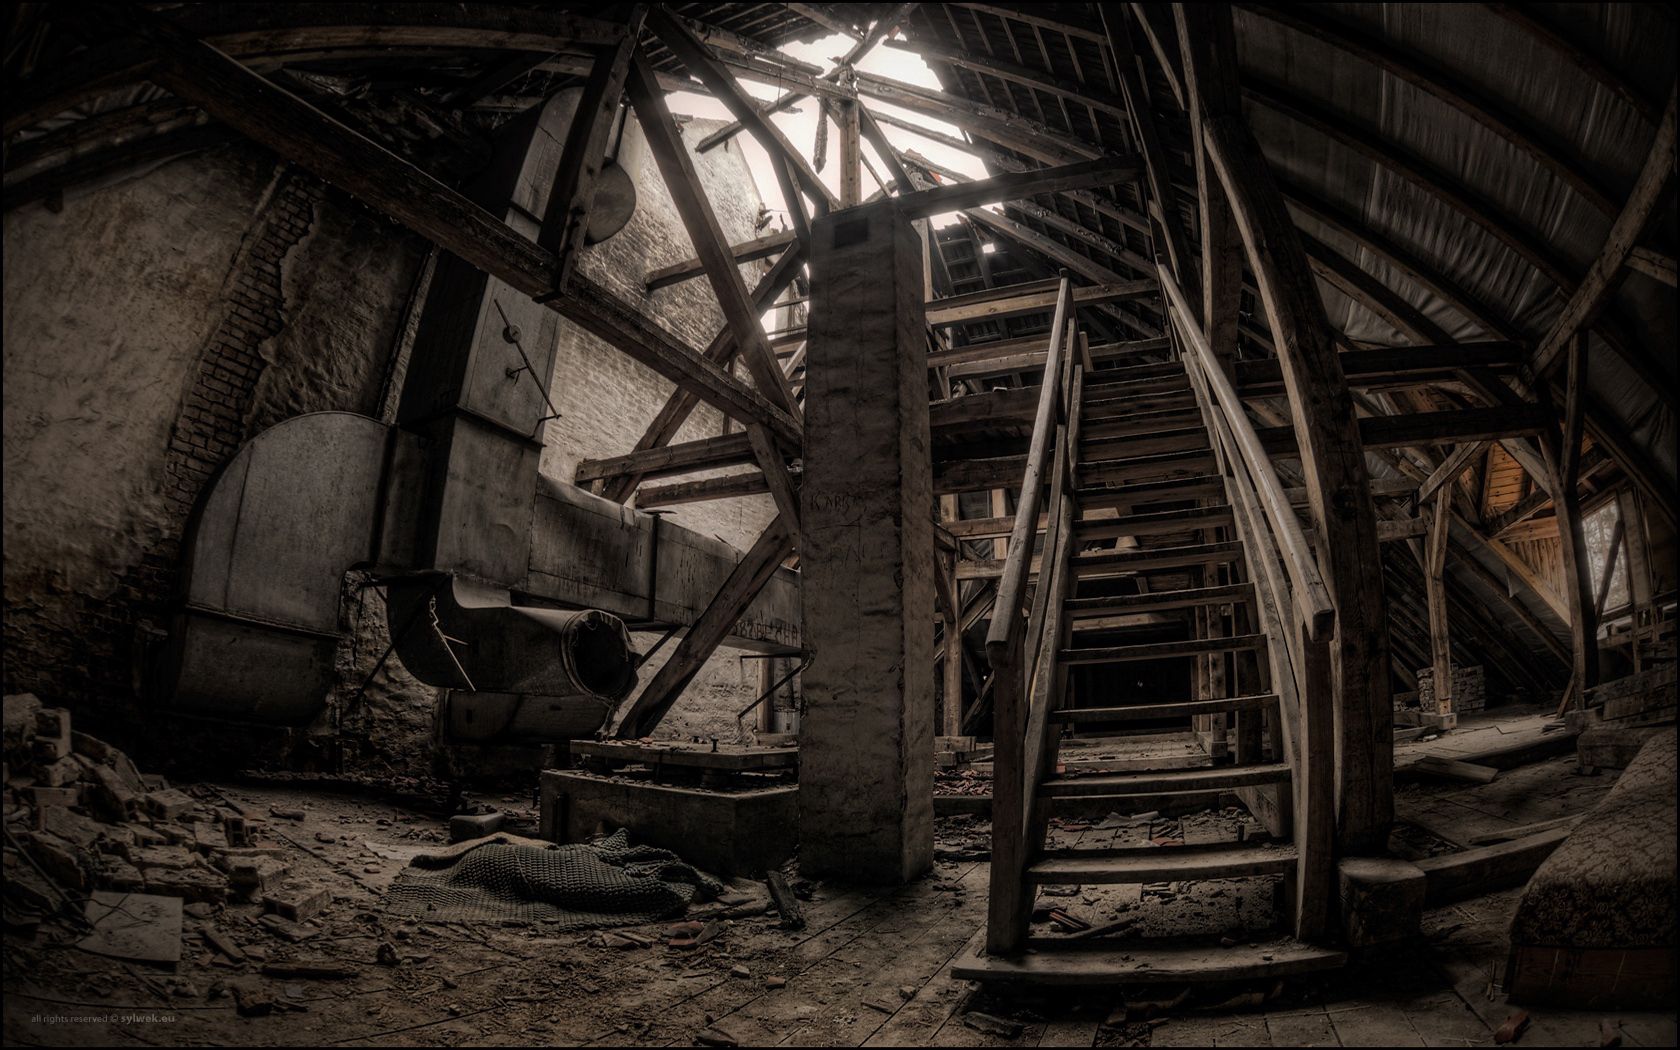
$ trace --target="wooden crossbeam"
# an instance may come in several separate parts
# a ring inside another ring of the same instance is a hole
[[[627,708],[615,733],[621,739],[639,738],[651,733],[793,550],[796,532],[778,515],[743,556],[668,659]]]
[[[821,214],[838,206],[838,202],[810,167],[802,152],[794,148],[776,126],[684,23],[656,6],[649,14],[649,25],[661,40],[755,138],[775,162],[787,165],[800,190],[812,198]]]
[[[962,211],[984,205],[1034,196],[1129,182],[1136,178],[1141,166],[1136,156],[1103,156],[1066,164],[1005,173],[988,178],[932,187],[897,196],[897,207],[910,218],[924,218],[948,212]]]
[[[1535,374],[1543,376],[1550,371],[1567,345],[1594,320],[1607,305],[1630,254],[1664,196],[1663,191],[1674,173],[1676,140],[1676,94],[1672,88],[1653,143],[1634,188],[1586,276],[1572,294],[1544,340],[1536,348],[1532,366]]]
[[[145,17],[138,28],[157,62],[148,75],[177,96],[194,102],[223,123],[348,192],[370,206],[527,295],[547,298],[554,288],[558,272],[556,257],[459,193],[307,103],[160,18]],[[797,448],[800,432],[795,420],[745,384],[702,357],[601,286],[577,274],[568,295],[544,304],[736,419],[768,426],[779,439]]]
[[[1438,489],[1450,485],[1469,465],[1472,460],[1485,453],[1492,443],[1492,439],[1481,439],[1463,444],[1454,450],[1419,487],[1417,500],[1420,505],[1430,500]]]
[[[558,258],[557,291],[564,291],[584,244],[596,182],[606,162],[605,151],[645,14],[645,5],[635,5],[628,14],[625,38],[598,55],[580,96],[553,181],[538,238],[539,247],[555,252]]]
[[[671,197],[700,259],[732,333],[738,353],[743,352],[758,389],[799,422],[803,416],[759,321],[759,312],[748,293],[719,222],[704,191],[687,149],[653,80],[646,57],[638,54],[632,63],[627,80],[628,93]],[[782,517],[797,534],[799,513],[784,459],[760,426],[748,425],[748,437]]]
[[[701,399],[680,385],[668,398],[633,449],[637,452],[658,448],[670,443]],[[762,311],[777,299],[794,282],[804,263],[804,247],[794,242],[751,292],[754,310]],[[731,327],[726,322],[705,351],[706,360],[726,367],[737,351]],[[619,476],[605,487],[603,493],[608,498],[622,503],[634,491],[640,479],[634,472]]]
[[[1057,303],[1057,291],[1053,284],[1049,287],[1042,287],[1036,282],[1022,290],[1007,285],[968,295],[942,298],[927,304],[926,319],[930,326],[949,326],[1050,311]],[[1072,295],[1075,306],[1087,306],[1135,299],[1155,293],[1159,286],[1152,279],[1082,286],[1074,289]],[[1039,336],[1038,345],[1041,350],[1046,339]]]

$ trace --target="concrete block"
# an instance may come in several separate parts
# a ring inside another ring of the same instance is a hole
[[[332,894],[327,886],[293,880],[287,882],[262,896],[266,910],[293,922],[302,922],[320,913],[332,902]]]
[[[604,778],[581,772],[549,770],[541,773],[541,837],[560,842],[586,841],[600,829],[628,828],[633,842],[669,849],[700,869],[720,875],[758,877],[789,859],[798,847],[798,786],[788,785],[740,791],[723,791]]]
[[[36,715],[42,708],[41,702],[34,694],[23,693],[7,695],[3,698],[3,727],[5,739],[9,742],[20,742],[32,734]]]
[[[449,821],[449,841],[455,843],[489,836],[500,830],[505,823],[506,815],[500,812],[483,814],[463,814],[452,816]]]
[[[1339,860],[1338,867],[1344,931],[1349,945],[1358,949],[1407,941],[1418,936],[1427,887],[1425,872],[1407,861],[1384,858],[1351,857]]]

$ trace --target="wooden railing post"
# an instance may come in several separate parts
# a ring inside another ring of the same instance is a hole
[[[1295,625],[1300,634],[1301,667],[1297,668],[1300,686],[1299,761],[1295,769],[1295,834],[1297,853],[1294,911],[1295,937],[1310,941],[1323,939],[1330,930],[1333,899],[1335,811],[1334,806],[1334,744],[1333,677],[1329,638],[1311,639],[1304,624]]]
[[[1070,283],[1064,272],[1049,341],[1035,421],[1004,569],[999,584],[986,646],[993,677],[992,873],[988,906],[987,953],[997,955],[1018,954],[1024,946],[1031,904],[1025,871],[1032,850],[1027,838],[1027,776],[1037,776],[1038,755],[1028,754],[1027,721],[1035,658],[1049,616],[1041,610],[1029,621],[1024,618],[1023,601],[1031,568],[1039,508],[1052,455],[1060,455],[1060,406],[1065,399],[1064,374],[1068,350],[1063,332],[1072,309]],[[1039,596],[1045,597],[1053,575],[1054,536],[1047,539]],[[1059,507],[1062,493],[1053,490],[1051,497]],[[1052,473],[1058,478],[1066,472],[1056,468]]]
[[[1026,933],[1025,828],[1023,821],[1025,684],[1022,661],[1025,623],[1017,616],[1011,634],[1001,645],[988,644],[988,658],[993,671],[993,744],[991,880],[989,893],[986,950],[991,955],[1013,955],[1023,948]]]

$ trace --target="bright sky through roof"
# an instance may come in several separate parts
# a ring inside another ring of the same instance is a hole
[[[878,45],[855,65],[858,70],[937,90],[941,84],[918,54]],[[904,129],[881,126],[888,140],[899,150],[913,150],[933,162],[972,178],[987,177],[981,162],[971,154],[926,139]],[[744,151],[762,201],[785,216],[785,205],[767,153],[750,134],[741,133],[731,141]],[[819,109],[815,100],[807,98],[796,104],[793,112],[780,112],[772,118],[794,148],[803,151],[809,161],[814,147]],[[811,42],[790,44],[779,49],[785,54],[829,70],[854,45],[854,40],[840,33]],[[673,92],[668,98],[672,112],[727,121],[732,119],[724,104],[710,96],[692,92]],[[946,123],[872,99],[868,106],[952,137],[962,138],[961,130]],[[828,159],[818,176],[837,195],[839,188],[839,129],[830,123],[827,147]],[[741,78],[742,87],[755,98],[770,102],[781,95],[776,87]],[[891,180],[886,166],[866,141],[863,148],[867,161],[881,178]],[[867,198],[879,188],[866,167],[863,177],[862,195]],[[934,226],[944,226],[956,221],[953,213],[934,217]]]

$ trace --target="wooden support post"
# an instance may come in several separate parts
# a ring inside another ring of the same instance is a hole
[[[1339,838],[1344,851],[1384,850],[1393,813],[1392,774],[1392,715],[1386,618],[1377,532],[1361,438],[1350,393],[1302,242],[1273,176],[1239,108],[1214,112],[1212,100],[1233,98],[1237,63],[1229,9],[1213,5],[1179,5],[1175,9],[1181,19],[1195,10],[1207,14],[1217,32],[1199,34],[1181,25],[1183,39],[1205,41],[1208,52],[1187,51],[1185,77],[1200,86],[1225,81],[1219,93],[1201,87],[1197,104],[1202,108],[1204,145],[1235,218],[1277,347],[1318,543],[1318,560],[1337,611],[1337,635],[1333,655],[1337,724],[1336,755]]]
[[[1589,557],[1582,525],[1578,481],[1584,414],[1584,385],[1586,381],[1587,335],[1583,332],[1571,342],[1563,427],[1543,433],[1549,466],[1553,473],[1553,495],[1565,589],[1564,602],[1571,631],[1573,697],[1578,701],[1587,690],[1598,684],[1599,670],[1597,631]]]
[[[834,110],[839,131],[840,185],[840,206],[844,208],[858,205],[862,199],[862,160],[859,117],[860,104],[854,99],[837,101]]]
[[[650,734],[792,551],[795,533],[780,516],[770,523],[738,564],[667,660],[627,709],[615,732],[619,738],[635,738]]]
[[[1296,937],[1305,941],[1322,940],[1329,934],[1334,903],[1333,884],[1336,860],[1335,835],[1336,818],[1333,749],[1323,745],[1324,738],[1334,736],[1332,665],[1329,642],[1311,640],[1302,624],[1296,626],[1302,663],[1301,669],[1299,762],[1294,767],[1295,835],[1299,859],[1295,878],[1294,921]]]
[[[939,587],[945,596],[943,625],[944,655],[942,680],[941,735],[960,736],[962,723],[963,676],[965,657],[956,575],[957,552],[936,553]]]
[[[1452,491],[1450,485],[1443,485],[1436,494],[1425,557],[1425,576],[1435,697],[1434,719],[1441,729],[1450,729],[1457,723],[1452,697],[1451,657],[1449,623],[1445,569],[1452,517]]]

